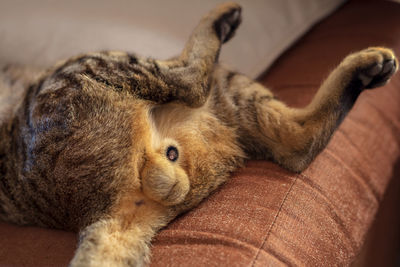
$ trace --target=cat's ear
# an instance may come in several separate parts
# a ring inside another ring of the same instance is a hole
[[[201,58],[207,59],[212,61],[212,63],[217,62],[221,45],[221,44],[226,42],[232,38],[241,22],[241,7],[235,3],[229,2],[218,5],[203,17],[197,26],[193,31],[180,57],[181,60],[189,62]]]
[[[172,93],[173,97],[187,104],[192,107],[198,107],[204,105],[209,93],[209,88],[210,76],[218,59],[222,43],[228,41],[234,34],[241,21],[241,7],[235,3],[225,3],[216,7],[203,17],[192,33],[183,50],[179,57],[164,61],[156,61],[157,67],[151,71],[161,74],[164,79],[164,82],[169,85],[169,88],[173,88],[177,91]]]

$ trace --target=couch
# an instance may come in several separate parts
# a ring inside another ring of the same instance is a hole
[[[326,148],[305,171],[299,174],[291,173],[268,161],[248,161],[245,168],[233,174],[232,178],[196,208],[177,218],[157,235],[153,243],[151,266],[283,266],[287,265],[308,266],[395,266],[399,263],[400,227],[400,75],[398,74],[384,87],[364,92],[357,101],[353,109],[337,130]],[[277,96],[292,106],[299,107],[308,104],[321,82],[346,54],[368,47],[380,45],[393,48],[400,56],[400,4],[388,1],[370,0],[350,0],[333,14],[319,23],[289,49],[259,78],[260,82],[273,89]],[[75,233],[31,227],[20,227],[0,222],[0,266],[67,266],[76,246],[77,237]]]

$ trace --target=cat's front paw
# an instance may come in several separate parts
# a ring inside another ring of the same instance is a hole
[[[223,43],[226,42],[233,37],[234,34],[241,21],[241,8],[238,4],[234,3],[224,3],[216,8],[213,13],[215,17],[214,28],[216,32],[218,37]]]
[[[345,59],[344,64],[346,65],[354,71],[353,78],[360,83],[363,88],[360,89],[369,89],[377,87],[382,86],[388,82],[389,80],[398,69],[398,62],[392,50],[387,48],[379,47],[372,47],[367,49],[366,49],[350,55]]]

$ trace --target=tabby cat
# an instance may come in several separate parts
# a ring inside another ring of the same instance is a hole
[[[143,58],[125,52],[102,52],[77,56],[55,66],[25,86],[22,80],[16,80],[22,73],[9,68],[3,69],[2,92],[23,88],[19,102],[2,109],[0,137],[0,220],[23,225],[35,225],[54,228],[80,231],[80,242],[70,266],[141,266],[149,263],[149,245],[156,232],[179,214],[194,207],[222,183],[249,158],[269,159],[294,172],[301,172],[326,145],[333,133],[363,90],[384,85],[397,69],[398,64],[392,50],[384,48],[371,48],[349,55],[327,78],[310,104],[304,109],[289,108],[260,84],[217,63],[221,45],[232,37],[241,20],[241,9],[236,3],[226,3],[217,7],[203,18],[193,32],[180,56],[166,61]]]

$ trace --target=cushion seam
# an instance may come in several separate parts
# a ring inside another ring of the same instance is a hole
[[[274,218],[270,226],[267,231],[266,235],[263,241],[258,249],[256,254],[250,265],[252,267],[254,267],[255,264],[258,259],[258,258],[263,246],[264,246],[269,237],[273,227],[275,224],[280,214],[284,204],[286,201],[288,197],[290,192],[291,192],[293,187],[299,176],[300,175],[296,175],[290,187],[286,193]]]

